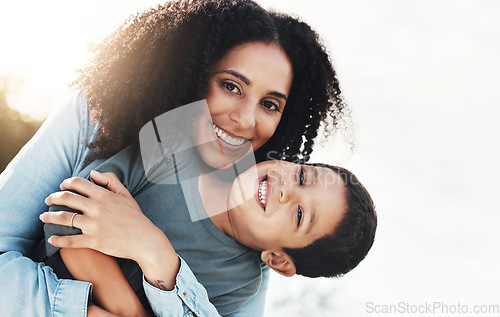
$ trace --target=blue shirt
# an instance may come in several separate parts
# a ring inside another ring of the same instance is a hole
[[[86,316],[91,284],[82,281],[58,279],[50,267],[37,263],[26,257],[43,236],[42,224],[37,216],[48,209],[43,200],[50,194],[59,190],[59,184],[66,178],[76,175],[84,166],[84,159],[89,151],[85,144],[96,136],[96,125],[89,122],[89,112],[85,96],[81,94],[73,94],[57,112],[50,116],[33,138],[23,148],[0,176],[0,305],[3,316]],[[143,279],[143,289],[156,316],[191,316],[191,311],[200,316],[219,316],[214,306],[209,302],[206,290],[196,279],[189,267],[181,257],[181,265],[174,290],[166,292],[150,285]],[[269,271],[263,268],[263,282],[258,293],[233,316],[262,316]]]

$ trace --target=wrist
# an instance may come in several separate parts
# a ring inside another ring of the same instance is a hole
[[[153,238],[149,238],[147,241],[143,241],[139,244],[135,246],[137,250],[133,259],[135,261],[142,267],[144,266],[145,268],[158,265],[157,263],[163,262],[168,260],[172,258],[176,253],[168,238],[160,230],[161,234],[160,234]]]
[[[165,238],[166,241],[162,241],[141,254],[141,256],[136,260],[149,284],[166,291],[173,290],[175,286],[175,280],[180,268],[180,260],[169,241]]]

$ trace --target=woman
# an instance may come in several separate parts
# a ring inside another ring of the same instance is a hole
[[[325,52],[316,35],[307,25],[289,17],[267,12],[251,1],[211,1],[197,2],[179,1],[173,2],[141,14],[130,20],[96,48],[94,57],[74,85],[86,93],[73,100],[73,107],[63,110],[62,116],[52,118],[14,160],[1,176],[0,204],[6,207],[0,214],[1,219],[0,260],[2,278],[7,278],[14,292],[9,297],[4,288],[0,294],[2,304],[9,302],[15,307],[21,307],[15,300],[31,294],[22,307],[35,310],[39,307],[64,312],[65,316],[85,313],[89,284],[76,281],[58,280],[47,267],[40,266],[25,257],[40,239],[41,225],[36,218],[44,210],[43,199],[56,190],[62,180],[76,174],[87,163],[96,159],[109,157],[129,145],[137,143],[139,129],[150,120],[167,111],[206,97],[213,75],[213,66],[237,46],[250,42],[276,45],[284,52],[293,72],[284,109],[272,132],[261,137],[250,138],[258,161],[268,159],[307,160],[320,124],[329,115],[333,117],[335,124],[342,113],[343,105],[334,71]],[[233,82],[215,80],[238,100],[230,104],[232,108],[220,114],[230,121],[238,123],[238,135],[243,132],[255,135],[265,108],[273,107],[269,94],[246,95],[244,90],[256,87],[233,73]],[[87,101],[89,110],[97,126],[86,127]],[[210,114],[215,118],[215,104],[209,105]],[[24,200],[20,202],[18,188],[23,188]],[[68,307],[82,307],[81,312],[76,312]],[[254,111],[241,112],[235,110],[248,109],[250,105]],[[253,123],[244,122],[253,114]],[[26,188],[28,179],[33,185]],[[89,142],[89,148],[80,142]],[[227,127],[226,132],[236,134]]]

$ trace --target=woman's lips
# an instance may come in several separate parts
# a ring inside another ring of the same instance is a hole
[[[248,142],[249,141],[248,139],[236,136],[233,135],[221,128],[212,122],[211,124],[214,132],[217,138],[222,142],[219,143],[225,147],[231,150],[236,150],[242,148],[244,144]]]

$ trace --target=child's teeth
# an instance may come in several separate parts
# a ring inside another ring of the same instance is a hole
[[[259,188],[259,198],[261,203],[265,208],[267,201],[266,203],[267,187],[267,180],[263,180],[260,185]]]

